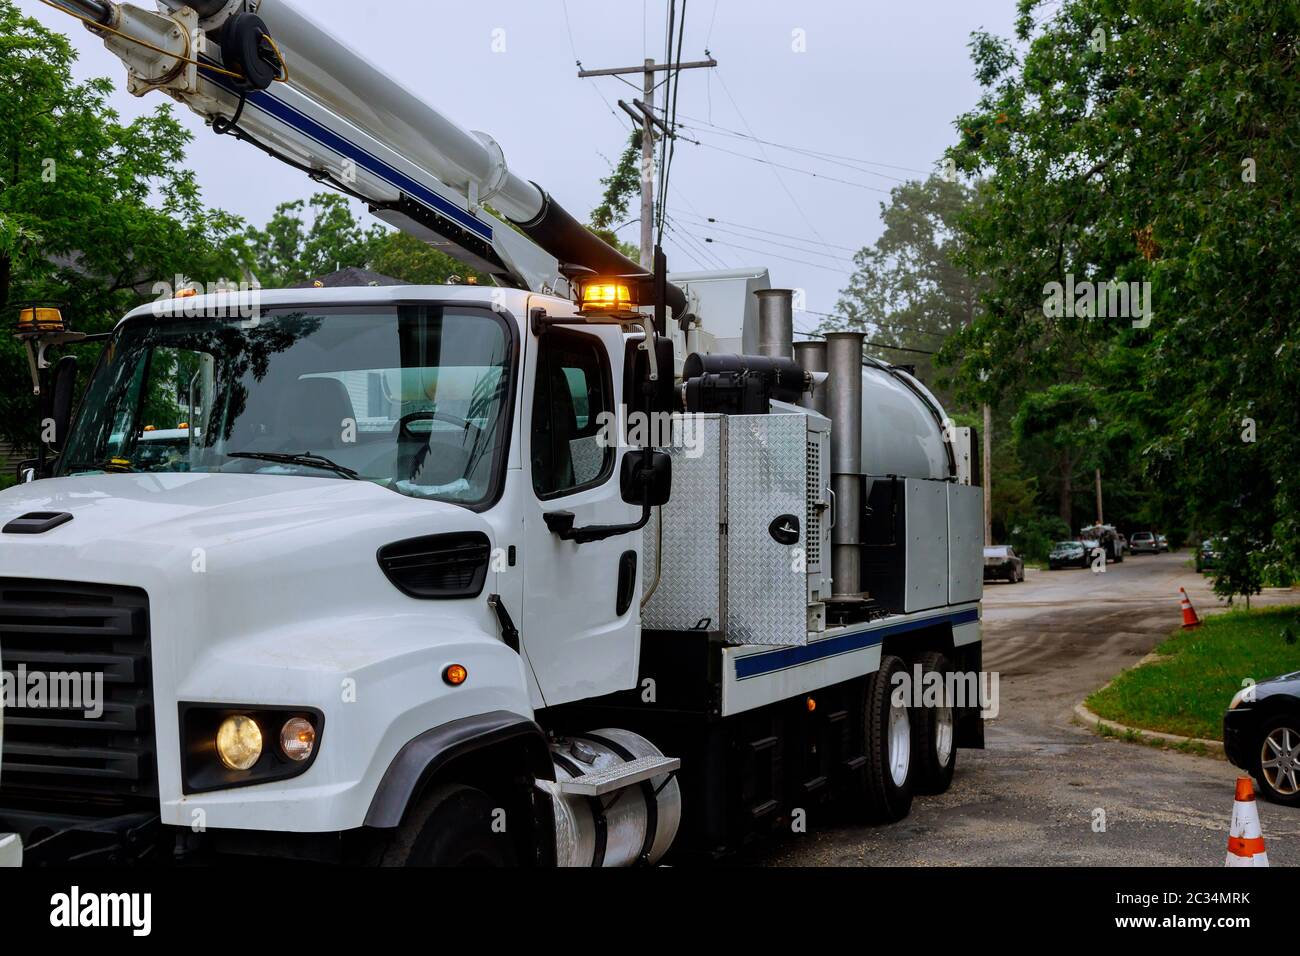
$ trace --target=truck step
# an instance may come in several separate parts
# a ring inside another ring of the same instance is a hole
[[[662,756],[647,756],[568,780],[559,781],[557,785],[561,793],[585,796],[599,796],[637,784],[665,773],[675,771],[681,767],[681,759]]]

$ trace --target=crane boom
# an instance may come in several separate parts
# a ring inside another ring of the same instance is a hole
[[[82,20],[127,65],[129,90],[137,96],[161,89],[205,119],[218,132],[236,135],[317,179],[366,202],[375,216],[507,284],[547,293],[567,294],[574,267],[606,275],[645,276],[644,270],[590,232],[535,183],[520,177],[508,167],[501,147],[486,133],[467,130],[419,97],[286,0],[160,0],[158,13],[110,0],[44,0]],[[685,309],[685,295],[670,285],[666,304],[678,317]],[[513,229],[485,207],[489,204],[518,229]]]

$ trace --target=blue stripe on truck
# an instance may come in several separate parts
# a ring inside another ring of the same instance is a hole
[[[787,647],[772,651],[737,658],[735,662],[736,679],[741,680],[766,675],[793,667],[879,645],[885,638],[942,623],[948,623],[954,626],[978,621],[980,617],[978,608],[970,608],[945,615],[903,621],[896,624],[845,634],[799,646]]]
[[[493,239],[493,228],[446,199],[285,102],[267,92],[254,90],[247,93],[248,103],[327,148],[355,162],[357,166],[380,178],[489,242]],[[226,77],[205,74],[204,78],[234,95],[240,95]]]

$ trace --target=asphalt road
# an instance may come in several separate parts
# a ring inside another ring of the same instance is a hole
[[[1135,664],[1180,623],[1178,587],[1184,586],[1202,614],[1214,611],[1216,600],[1186,553],[1130,558],[1099,575],[1085,570],[1028,571],[1024,584],[988,584],[984,600],[984,668],[1000,673],[1000,713],[986,726],[987,750],[961,750],[953,787],[944,795],[918,798],[907,820],[888,826],[828,826],[774,840],[743,852],[741,862],[760,865],[930,866],[991,865],[1111,866],[1144,865],[1223,866],[1237,770],[1227,762],[1103,738],[1073,722],[1072,707],[1123,669]],[[1300,865],[1300,811],[1258,802],[1271,865]],[[1257,603],[1300,603],[1300,591],[1264,593]],[[1094,826],[1104,816],[1104,832]]]

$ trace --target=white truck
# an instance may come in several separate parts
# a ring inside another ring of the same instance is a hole
[[[162,861],[225,854],[409,865],[494,864],[620,866],[718,852],[838,801],[877,821],[905,817],[915,794],[947,789],[960,747],[981,747],[981,494],[969,430],[954,428],[932,395],[905,371],[865,360],[857,332],[794,346],[791,293],[770,289],[766,271],[668,276],[661,255],[651,275],[593,237],[536,186],[512,174],[492,138],[463,131],[282,0],[160,3],[158,12],[96,0],[60,0],[125,60],[133,92],[165,91],[230,132],[368,202],[375,214],[492,275],[495,284],[224,292],[145,304],[116,324],[80,402],[72,402],[73,351],[88,343],[53,310],[30,308],[19,319],[53,434],[18,486],[0,494],[0,640],[11,672],[103,675],[100,716],[20,700],[5,737],[0,828],[21,834],[32,861]]]

